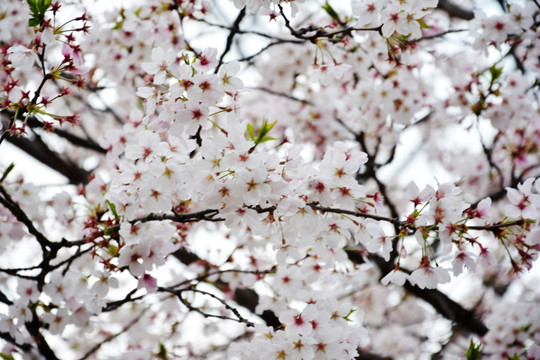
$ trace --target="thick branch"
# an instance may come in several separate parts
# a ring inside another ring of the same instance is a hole
[[[59,154],[52,151],[42,142],[40,138],[36,136],[32,141],[24,137],[8,136],[7,140],[40,162],[64,176],[68,179],[71,184],[87,184],[90,174],[90,173],[69,160],[64,158]]]
[[[93,150],[101,154],[106,154],[107,150],[102,147],[91,139],[86,139],[59,128],[55,128],[51,132],[65,139],[74,145],[83,148]],[[40,120],[34,116],[30,116],[26,119],[26,123],[31,129],[39,128],[43,128],[44,124]],[[4,109],[0,111],[7,119],[12,119],[16,114],[12,111]],[[4,128],[7,128],[9,124],[9,121],[3,121]],[[20,115],[18,120],[24,120]]]
[[[34,339],[37,345],[39,353],[47,360],[59,360],[55,353],[49,345],[42,333],[41,335],[40,329],[43,325],[33,309],[32,314],[33,318],[31,322],[26,322],[26,328],[30,334]]]
[[[51,242],[35,227],[33,223],[15,201],[13,201],[9,194],[5,190],[1,185],[0,187],[0,203],[8,209],[17,219],[20,222],[26,226],[30,234],[31,234],[35,237],[42,249],[45,249],[50,246]]]
[[[15,339],[8,333],[4,332],[0,332],[0,338],[12,344],[25,352],[30,352],[35,349],[34,348],[33,346],[27,343],[21,344],[17,343]]]
[[[407,292],[427,302],[441,315],[455,323],[457,327],[462,329],[482,336],[486,334],[489,330],[479,317],[474,311],[466,309],[458,303],[452,300],[445,294],[435,289],[422,289],[407,282],[402,286]],[[369,259],[375,262],[383,274],[387,274],[394,269],[394,265],[387,262],[379,256],[370,253]],[[348,254],[354,253],[348,257],[352,262],[361,263],[362,258],[353,252],[348,252]]]
[[[465,20],[471,20],[474,18],[474,14],[471,10],[465,9],[457,5],[449,0],[439,0],[438,8],[448,13],[452,17],[459,18]]]

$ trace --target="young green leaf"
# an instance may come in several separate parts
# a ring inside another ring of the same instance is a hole
[[[489,70],[491,77],[491,84],[492,84],[501,76],[502,72],[502,67],[496,67],[496,65],[494,65],[490,67]]]
[[[14,358],[11,354],[1,353],[0,354],[0,358],[1,356],[2,360],[14,360]]]
[[[420,28],[424,29],[428,29],[431,27],[425,23],[424,19],[419,19],[417,20],[420,26]]]
[[[254,129],[252,125],[248,123],[247,126],[247,130],[249,137],[250,135],[250,140],[255,141]]]
[[[338,14],[337,13],[330,4],[326,1],[322,8],[323,8],[332,19],[338,22],[340,22],[340,19]]]
[[[106,200],[106,202],[108,205],[110,209],[116,220],[118,220],[120,218],[117,212],[115,204],[111,202],[108,200]]]
[[[43,22],[46,12],[50,6],[53,0],[27,0],[27,2],[31,12],[31,17],[28,22],[29,27],[39,26]]]
[[[270,137],[266,137],[262,138],[259,142],[260,143],[262,143],[273,140],[276,140],[276,138]]]
[[[271,130],[275,125],[278,122],[276,121],[270,124],[267,123],[269,122],[265,119],[256,139],[254,140],[256,144],[258,144],[269,140],[273,140],[273,139],[266,136]]]
[[[477,344],[476,345],[472,339],[471,339],[469,348],[468,349],[465,355],[467,360],[478,360],[480,357],[480,348],[482,345],[482,343]]]
[[[166,360],[168,359],[167,352],[167,351],[164,345],[160,341],[159,346],[159,351],[157,355],[159,359]]]
[[[9,174],[12,171],[15,166],[16,165],[12,162],[6,169],[3,174],[1,178],[0,179],[0,183],[2,183]]]

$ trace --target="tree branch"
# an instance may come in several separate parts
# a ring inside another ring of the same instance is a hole
[[[68,179],[69,183],[76,185],[77,184],[85,184],[89,181],[90,172],[83,169],[68,159],[63,158],[61,155],[50,150],[37,135],[33,140],[24,137],[8,136],[7,140],[14,145],[25,152],[32,157],[45,165],[59,173]]]
[[[457,5],[449,0],[439,0],[438,4],[438,8],[448,13],[452,17],[459,18],[465,20],[471,20],[474,18],[474,14],[471,10],[465,9]]]
[[[147,310],[148,309],[144,309],[140,314],[129,323],[121,330],[115,334],[112,335],[108,337],[104,340],[97,344],[84,354],[79,360],[84,360],[91,356],[94,353],[99,350],[100,347],[104,345],[104,344],[113,340],[117,337],[126,332],[138,322],[142,317]]]
[[[218,73],[219,69],[223,63],[224,58],[229,51],[230,51],[235,35],[238,34],[241,21],[242,21],[246,14],[246,8],[244,7],[239,13],[229,31],[229,34],[227,38],[225,48],[219,59],[218,64],[215,69],[214,73]]]

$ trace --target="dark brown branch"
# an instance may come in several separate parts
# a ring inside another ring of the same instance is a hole
[[[197,289],[191,287],[184,289],[174,290],[169,288],[165,288],[159,287],[158,291],[170,293],[175,295],[183,305],[187,307],[189,311],[193,311],[198,313],[207,318],[215,318],[225,320],[230,320],[245,324],[249,327],[254,327],[254,323],[248,320],[241,316],[237,309],[227,304],[224,300],[213,294],[209,292]],[[233,313],[237,318],[234,318],[222,315],[212,314],[205,312],[199,308],[195,307],[189,302],[182,297],[182,293],[187,291],[197,293],[207,296],[211,297],[221,303],[225,308]]]
[[[91,139],[86,139],[59,128],[55,128],[52,132],[60,137],[64,138],[72,144],[79,147],[92,150],[97,152],[101,154],[106,154],[107,150],[102,147]],[[43,128],[43,123],[33,116],[29,116],[27,120],[27,125],[34,129],[35,128]],[[14,114],[8,112],[8,115],[14,116]]]
[[[59,360],[55,353],[50,346],[43,335],[40,331],[40,329],[43,325],[35,311],[36,310],[32,310],[32,321],[25,323],[26,328],[36,343],[39,352],[45,359],[50,360]]]
[[[326,207],[321,206],[317,204],[308,203],[307,205],[311,207],[312,209],[320,211],[323,213],[335,213],[349,215],[357,217],[367,218],[379,221],[385,221],[393,224],[399,226],[403,226],[404,222],[399,220],[398,218],[391,218],[383,216],[355,211]]]
[[[246,87],[246,89],[249,89],[261,91],[266,93],[280,97],[287,98],[287,99],[302,103],[303,104],[310,105],[314,105],[313,103],[307,100],[302,99],[295,97],[292,95],[285,93],[278,92],[274,90],[268,88],[260,87]]]
[[[458,303],[452,300],[445,294],[435,289],[421,289],[407,282],[404,285],[405,290],[409,293],[429,303],[441,315],[455,323],[457,327],[481,336],[485,335],[489,330],[477,314],[472,310],[468,310],[464,308]]]
[[[438,8],[448,13],[452,17],[459,18],[465,20],[471,20],[474,18],[474,14],[471,10],[465,9],[457,5],[449,0],[439,0]]]
[[[80,137],[65,130],[59,128],[55,128],[51,132],[65,139],[74,145],[83,148],[90,149],[102,154],[106,154],[107,150],[103,148],[97,143],[90,139]],[[3,116],[2,118],[2,122],[4,128],[9,128],[13,121],[16,120],[26,121],[26,123],[29,127],[33,129],[38,128],[43,128],[44,126],[43,122],[39,120],[36,116],[32,115],[28,116],[26,120],[22,114],[18,114],[17,119],[15,119],[15,111],[4,109],[0,111]],[[5,122],[3,119],[7,119]]]
[[[229,51],[230,51],[235,35],[238,34],[241,21],[242,21],[246,14],[246,8],[244,7],[239,13],[229,31],[229,34],[227,38],[225,48],[219,59],[218,64],[214,72],[216,73],[220,70],[219,69],[223,63],[224,58]]]
[[[45,237],[34,225],[32,221],[28,217],[26,214],[5,190],[1,185],[0,188],[0,203],[5,207],[16,217],[18,221],[25,225],[31,235],[32,234],[34,236],[43,250],[50,246],[52,242]]]
[[[33,350],[35,350],[35,348],[31,345],[27,343],[21,344],[17,343],[15,339],[8,333],[2,332],[0,332],[0,338],[3,339],[9,343],[13,345],[27,353],[29,353]]]
[[[306,41],[298,40],[281,38],[281,37],[260,32],[253,30],[244,30],[238,29],[235,33],[242,35],[246,34],[251,35],[255,35],[269,39],[281,42],[290,42],[300,44],[302,44]],[[213,27],[216,27],[230,31],[231,27],[230,26],[214,23],[211,22],[205,19],[195,19],[195,20],[203,23]]]
[[[449,29],[445,31],[440,33],[427,36],[424,36],[418,39],[412,41],[417,42],[428,40],[429,40],[445,36],[446,35],[452,33],[464,32],[468,30],[466,29]]]
[[[386,357],[371,353],[365,352],[360,349],[358,350],[359,354],[356,358],[358,360],[392,360],[392,357]]]
[[[468,310],[456,302],[452,300],[445,294],[435,289],[422,289],[407,282],[402,286],[407,292],[429,303],[439,314],[455,323],[457,327],[462,329],[482,336],[486,334],[489,330],[476,313],[472,310]],[[394,270],[394,265],[386,261],[378,255],[371,254],[367,257],[377,264],[383,276]],[[359,256],[357,252],[352,251],[347,252],[350,260],[356,263],[363,263],[363,258]]]
[[[224,221],[224,218],[215,218],[215,216],[219,214],[219,210],[215,209],[208,209],[197,212],[189,213],[175,213],[161,214],[151,213],[143,217],[137,218],[130,221],[131,224],[134,224],[138,222],[145,223],[143,222],[169,220],[182,223],[200,221],[208,221],[215,222]]]
[[[256,314],[255,309],[259,302],[259,296],[253,289],[244,289],[236,288],[234,294],[234,300],[241,306]],[[181,262],[186,265],[189,265],[197,261],[204,261],[195,254],[184,248],[182,248],[171,254]],[[276,315],[272,311],[266,310],[259,316],[265,321],[267,326],[270,326],[276,329],[282,325]],[[229,285],[220,281],[220,285],[225,287]]]
[[[102,341],[97,344],[87,352],[86,352],[84,356],[79,359],[80,360],[84,360],[91,356],[94,353],[99,350],[100,347],[104,344],[113,340],[117,337],[126,332],[138,322],[142,317],[146,311],[148,309],[145,309],[135,318],[129,323],[120,331],[119,332],[108,337]]]
[[[219,276],[227,273],[246,274],[262,275],[265,274],[275,273],[276,269],[274,265],[274,267],[268,270],[247,270],[233,269],[219,270],[207,272],[197,277],[181,281],[181,282],[174,285],[170,286],[170,288],[175,288],[192,284],[206,279],[212,276]]]
[[[234,300],[240,305],[247,309],[254,314],[256,314],[256,308],[259,303],[259,296],[255,291],[251,289],[247,289],[237,288],[234,293]],[[269,310],[264,310],[259,316],[263,319],[266,325],[271,327],[277,329],[281,327],[281,323],[278,318],[273,311]]]
[[[523,226],[525,222],[522,220],[515,220],[517,221],[512,221],[505,223],[498,223],[489,225],[467,226],[468,231],[469,230],[473,230],[484,231],[496,232],[501,231],[499,230],[506,227],[517,226]]]
[[[68,159],[64,158],[59,154],[49,149],[47,145],[37,136],[31,140],[24,137],[8,136],[7,140],[14,145],[25,152],[29,155],[45,165],[59,173],[67,178],[71,184],[86,184],[89,179],[90,173]]]
[[[296,38],[308,41],[314,43],[318,40],[324,38],[332,39],[337,37],[350,36],[352,35],[352,32],[359,31],[375,31],[382,35],[382,25],[377,27],[371,28],[364,28],[348,27],[338,30],[330,32],[325,31],[322,27],[309,27],[298,29],[294,29],[291,24],[289,19],[285,16],[282,5],[278,5],[281,15],[285,22],[285,25],[290,32],[292,36]],[[316,32],[312,35],[305,35],[310,32]]]
[[[279,41],[279,40],[270,43],[263,47],[258,51],[255,53],[251,55],[240,58],[238,61],[242,62],[246,61],[249,62],[253,59],[272,47],[280,44],[293,42],[295,41]]]
[[[0,293],[0,302],[1,302],[8,305],[12,305],[13,303],[1,290]]]
[[[377,147],[373,153],[370,153],[365,140],[365,132],[361,132],[355,135],[355,138],[359,145],[361,150],[367,154],[368,159],[365,165],[366,169],[364,177],[373,179],[376,183],[379,190],[383,198],[385,205],[389,209],[392,219],[396,219],[392,222],[395,235],[399,234],[402,227],[399,222],[399,214],[395,205],[388,195],[386,185],[377,177],[377,166],[375,162],[377,155]],[[398,239],[396,235],[393,241],[392,250],[390,256],[390,262],[393,262],[398,255],[397,247]]]
[[[133,297],[131,296],[139,289],[134,289],[129,292],[124,298],[124,299],[119,300],[110,302],[103,308],[102,312],[109,312],[114,310],[118,308],[124,304],[130,302],[135,301],[144,297],[144,295]]]
[[[159,214],[152,213],[142,217],[129,221],[132,224],[139,222],[159,221],[168,220],[181,223],[203,221],[208,221],[213,222],[224,221],[224,219],[214,217],[219,214],[219,210],[215,209],[208,209],[197,212],[178,214],[177,213]],[[347,215],[391,223],[398,228],[397,233],[405,227],[415,232],[415,227],[396,217],[392,217],[384,216],[358,211],[322,206],[317,203],[308,203],[306,205],[313,209],[322,213],[331,213]],[[523,224],[523,220],[517,220],[512,222],[491,224],[489,225],[467,226],[467,229],[474,230],[496,231],[498,229]],[[258,205],[245,207],[258,213],[271,213],[278,208],[275,206],[262,207]],[[188,264],[199,259],[195,258],[183,259],[182,262]],[[425,228],[435,227],[435,225],[424,225]],[[119,227],[118,223],[115,227]],[[187,253],[182,256],[187,256]]]

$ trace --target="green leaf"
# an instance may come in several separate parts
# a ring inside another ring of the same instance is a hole
[[[114,24],[113,30],[118,30],[122,28],[126,17],[125,16],[125,9],[122,7],[119,12],[119,15],[120,19],[116,21],[115,26]]]
[[[43,6],[44,11],[48,10],[48,9],[50,6],[52,2],[52,0],[42,0],[41,2]]]
[[[345,317],[344,315],[343,319],[350,322],[351,321],[353,320],[350,319],[350,315],[353,314],[356,310],[351,308],[349,311],[349,312]]]
[[[157,355],[160,359],[165,360],[169,359],[168,358],[167,355],[167,351],[164,345],[160,342],[159,345],[159,351]]]
[[[264,126],[268,129],[268,133],[277,123],[277,121],[274,122],[268,125],[266,119],[264,123],[267,124]]]
[[[422,29],[427,29],[432,28],[428,25],[427,25],[423,19],[418,19],[417,21]]]
[[[492,84],[501,76],[502,72],[502,67],[497,67],[494,65],[491,67],[490,67],[489,71],[491,75],[491,82]]]
[[[1,353],[0,352],[0,357],[4,360],[14,360],[14,358],[11,354]]]
[[[32,27],[39,26],[41,24],[42,20],[36,18],[32,18],[30,19],[29,19],[28,23],[28,27]]]
[[[259,132],[255,141],[256,144],[263,142],[263,139],[267,137],[266,136],[271,130],[275,125],[278,122],[276,121],[270,124],[267,123],[269,122],[265,119]]]
[[[252,125],[248,123],[247,126],[247,131],[249,135],[251,140],[254,141],[255,139],[254,133],[254,129]]]
[[[277,140],[276,138],[270,137],[265,137],[258,142],[261,143],[273,140]]]
[[[338,22],[341,22],[338,14],[337,13],[328,2],[329,1],[326,1],[322,8],[323,8],[332,19]]]
[[[28,22],[29,27],[39,26],[43,22],[46,12],[50,6],[53,0],[27,0],[27,3],[30,9],[31,13],[31,17]]]
[[[111,211],[117,220],[119,218],[116,208],[114,203],[113,203],[108,200],[106,200],[106,202],[108,205]]]
[[[272,130],[272,128],[276,125],[277,121],[269,124],[265,118],[262,125],[257,134],[255,134],[255,130],[252,124],[247,124],[246,129],[251,140],[256,144],[250,149],[250,154],[254,149],[255,147],[261,143],[277,139],[266,135]]]
[[[0,179],[0,183],[2,183],[9,174],[12,171],[15,166],[16,165],[12,162],[6,169],[3,174],[1,178]]]
[[[483,343],[475,344],[473,340],[471,339],[469,348],[468,349],[465,355],[467,360],[478,360],[480,357],[480,349]]]
[[[33,13],[36,12],[37,12],[38,6],[38,0],[27,0],[27,4],[28,4],[30,9]]]
[[[119,251],[119,248],[116,246],[110,243],[109,244],[107,249],[107,253],[113,257],[117,256]]]

